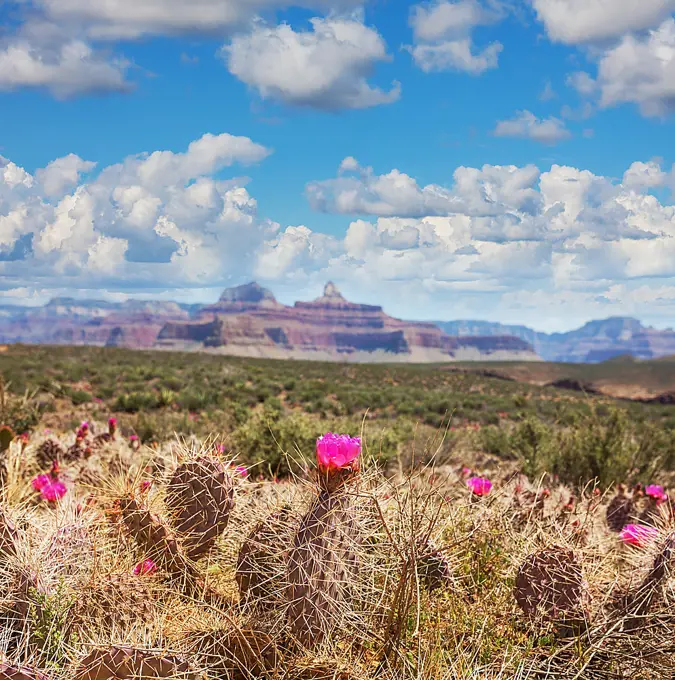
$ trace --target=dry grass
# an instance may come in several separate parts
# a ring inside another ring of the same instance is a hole
[[[134,497],[171,534],[172,518],[165,489],[179,463],[206,455],[231,463],[208,442],[180,441],[133,452],[123,440],[110,442],[61,467],[69,492],[55,504],[39,499],[30,482],[41,470],[36,457],[42,438],[13,442],[3,459],[2,516],[11,523],[0,529],[0,679],[25,677],[2,669],[2,662],[56,680],[155,677],[197,678],[384,679],[669,678],[675,673],[675,585],[666,564],[659,579],[650,576],[675,525],[666,511],[653,518],[659,537],[647,548],[626,547],[607,527],[604,514],[610,497],[597,494],[591,485],[582,491],[558,487],[546,492],[511,469],[485,457],[477,473],[488,472],[495,486],[490,494],[481,498],[469,494],[462,465],[476,465],[467,452],[451,465],[435,466],[434,455],[442,446],[443,433],[417,447],[425,466],[386,472],[377,469],[366,451],[360,479],[340,492],[347,496],[332,524],[340,528],[334,545],[324,543],[319,560],[337,560],[327,571],[345,587],[326,587],[318,642],[307,648],[298,640],[296,623],[288,618],[288,554],[303,517],[316,502],[318,492],[310,470],[281,482],[246,480],[231,470],[236,499],[226,529],[212,550],[196,562],[185,558],[180,537],[173,532],[182,567],[177,570],[174,552],[153,574],[134,574],[134,568],[149,556],[147,545],[131,536],[120,510],[120,499]],[[527,556],[554,545],[572,551],[581,565],[584,580],[583,623],[572,626],[555,616],[523,614],[512,595],[517,571]],[[241,598],[236,575],[238,556],[245,543],[255,548],[265,571],[256,597]],[[253,531],[282,508],[286,509],[276,542]],[[429,563],[440,573],[440,587],[428,588]],[[648,604],[630,597],[652,582]],[[62,434],[64,448],[73,444],[74,434]]]

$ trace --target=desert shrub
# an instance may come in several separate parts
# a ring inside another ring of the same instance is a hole
[[[298,472],[302,467],[303,462],[313,456],[316,438],[322,434],[319,422],[304,414],[293,413],[284,417],[279,410],[267,406],[255,413],[232,433],[232,442],[234,449],[246,464],[258,464],[262,473],[272,476],[287,476],[291,471]]]
[[[480,447],[484,452],[504,458],[512,457],[514,453],[512,449],[511,440],[508,431],[504,428],[492,424],[481,429],[479,435],[479,439]]]
[[[145,410],[158,408],[159,403],[157,394],[150,392],[132,392],[130,393],[120,394],[117,398],[114,405],[114,410],[132,413]]]
[[[675,462],[675,437],[670,433],[647,423],[631,420],[625,410],[610,408],[604,417],[594,410],[590,416],[580,417],[574,426],[561,431],[557,436],[558,450],[550,462],[550,470],[564,482],[572,484],[583,480],[596,479],[603,487],[622,481],[648,481],[658,469],[672,469]]]
[[[32,431],[38,424],[42,414],[47,408],[47,404],[38,402],[35,398],[35,395],[27,392],[22,396],[17,396],[6,392],[0,380],[0,425],[6,425],[18,434]]]
[[[74,405],[80,405],[91,402],[94,396],[89,392],[85,390],[73,390],[66,388],[65,393]]]
[[[518,423],[508,438],[509,442],[507,449],[520,460],[524,474],[531,478],[535,478],[547,471],[550,461],[552,449],[555,445],[555,433],[553,429],[532,415],[528,415]]]

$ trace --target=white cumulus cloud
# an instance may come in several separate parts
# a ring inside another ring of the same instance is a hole
[[[312,31],[295,31],[287,23],[272,27],[257,23],[249,33],[237,35],[222,49],[230,72],[242,81],[257,90],[263,98],[271,98],[292,104],[323,109],[366,108],[395,101],[400,96],[400,87],[396,82],[387,92],[368,83],[368,79],[376,63],[390,60],[384,41],[377,31],[363,24],[361,14],[343,18],[312,18]]]
[[[495,23],[503,17],[503,11],[498,3],[483,4],[477,0],[436,0],[435,2],[415,5],[411,11],[410,24],[413,30],[413,45],[408,48],[416,64],[425,72],[449,70],[461,71],[474,75],[478,75],[489,69],[497,68],[499,55],[503,48],[501,42],[495,41],[478,50],[474,43],[472,34],[476,27]]]
[[[571,134],[563,121],[554,117],[539,119],[529,111],[525,110],[520,112],[513,118],[509,120],[499,121],[494,131],[495,136],[502,137],[513,137],[530,139],[544,144],[553,145],[571,137]]]

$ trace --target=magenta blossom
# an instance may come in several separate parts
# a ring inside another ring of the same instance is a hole
[[[659,534],[658,528],[648,526],[635,524],[628,524],[621,530],[620,535],[621,540],[626,544],[641,547],[643,547],[657,538]]]
[[[32,480],[31,484],[33,489],[38,492],[42,490],[42,488],[51,482],[51,477],[47,474],[40,474]]]
[[[133,573],[138,576],[146,575],[150,575],[154,574],[157,570],[157,566],[155,562],[148,558],[143,561],[135,566]]]
[[[324,472],[350,467],[355,468],[358,466],[358,458],[361,452],[361,437],[352,437],[346,434],[338,435],[329,432],[317,439],[316,452],[319,469]]]
[[[478,496],[485,496],[489,494],[492,488],[492,483],[489,479],[485,478],[477,477],[470,477],[467,481],[467,485],[470,490],[474,494]]]
[[[662,501],[667,499],[667,495],[665,492],[663,487],[659,485],[647,485],[645,488],[645,494],[650,497],[658,501]]]
[[[241,476],[245,478],[249,475],[248,471],[246,467],[241,465],[239,465],[235,467],[235,472],[239,474]]]
[[[38,491],[43,499],[51,502],[55,502],[63,497],[68,492],[65,484],[58,479],[48,474],[41,474],[32,480],[31,484],[34,490]]]

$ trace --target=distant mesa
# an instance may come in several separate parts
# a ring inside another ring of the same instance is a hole
[[[327,282],[320,296],[286,305],[278,302],[271,290],[253,281],[226,289],[214,303],[206,305],[153,300],[129,300],[122,302],[56,298],[40,308],[0,304],[0,343],[95,345],[145,349],[156,348],[275,358],[307,358],[331,361],[375,362],[379,361],[424,362],[539,360],[572,363],[622,362],[651,359],[675,355],[675,331],[651,329],[632,317],[616,317],[590,321],[578,329],[563,333],[542,333],[527,327],[474,320],[423,322],[401,320],[387,315],[381,306],[349,301],[332,281]]]
[[[204,307],[193,319],[168,321],[157,337],[156,347],[165,349],[205,351],[244,356],[257,356],[273,358],[298,358],[363,362],[372,361],[446,362],[461,359],[521,359],[538,360],[529,343],[514,337],[453,338],[431,323],[405,321],[388,316],[380,306],[357,303],[347,300],[333,282],[327,282],[321,296],[311,301],[298,301],[291,307],[278,303],[271,292],[254,283],[225,290],[216,304]]]
[[[242,302],[257,303],[264,301],[276,302],[275,297],[271,291],[261,286],[255,282],[251,282],[246,284],[227,289],[220,295],[219,302],[234,303]]]

